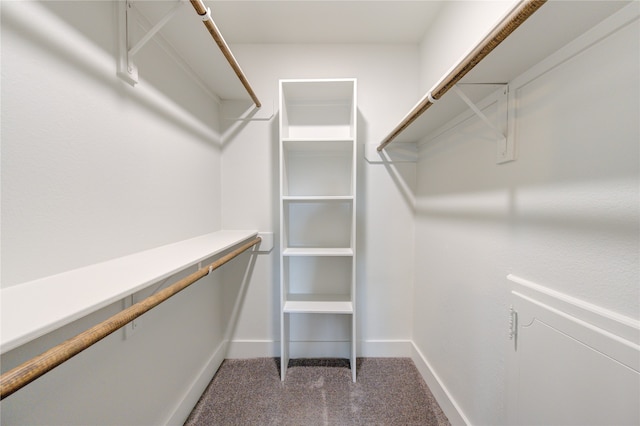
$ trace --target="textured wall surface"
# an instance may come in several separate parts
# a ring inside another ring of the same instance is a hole
[[[2,2],[2,286],[9,286],[218,230],[221,226],[221,153],[217,103],[199,90],[155,43],[149,43],[137,58],[142,81],[135,89],[116,77],[116,11],[114,2]],[[125,341],[121,330],[2,402],[2,424],[165,424],[209,364],[224,335],[219,276],[217,272],[139,319],[136,333]],[[123,309],[119,302],[1,356],[3,372]]]
[[[114,2],[83,3],[47,2],[43,4],[8,2],[2,9],[2,242],[3,256],[2,285],[7,286],[210,232],[220,228],[220,153],[216,102],[203,95],[153,42],[137,58],[143,81],[134,89],[116,76],[115,44],[117,32]],[[85,28],[77,23],[88,16],[101,24]],[[179,85],[160,85],[158,74],[171,81],[180,81]],[[174,92],[190,95],[189,103],[179,103]],[[29,268],[36,261],[40,268]]]
[[[416,216],[416,283],[414,340],[467,418],[474,424],[505,424],[505,360],[509,286],[505,275],[512,273],[636,320],[640,314],[639,263],[639,127],[639,31],[638,20],[593,43],[576,54],[512,82],[518,109],[512,122],[516,127],[517,161],[501,165],[495,165],[495,141],[488,127],[474,117],[457,126],[454,130],[423,144],[419,163]]]
[[[312,78],[358,78],[358,187],[357,191],[358,315],[359,340],[393,344],[397,341],[407,342],[411,336],[411,297],[413,282],[412,242],[413,238],[413,199],[404,186],[415,182],[415,164],[404,164],[389,170],[384,165],[367,163],[361,150],[364,143],[371,142],[378,143],[417,99],[418,50],[416,45],[355,45],[329,44],[307,45],[265,45],[239,44],[232,47],[237,58],[247,70],[254,70],[249,76],[267,107],[278,104],[278,80]],[[222,159],[223,181],[223,228],[247,227],[278,232],[278,116],[268,121],[254,121],[227,132]],[[261,347],[259,352],[233,352],[238,356],[265,355],[268,348],[276,349],[274,341],[279,341],[279,286],[278,253],[275,249],[270,255],[259,258],[246,295],[233,341]]]

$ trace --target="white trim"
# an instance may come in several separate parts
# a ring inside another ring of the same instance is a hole
[[[408,340],[375,340],[359,341],[357,353],[359,357],[412,357],[413,353],[413,341],[406,339]]]
[[[636,347],[640,344],[640,321],[609,310],[555,290],[514,275],[510,273],[506,278],[516,285],[514,294],[518,294],[527,299],[535,299],[545,304],[549,309],[557,312],[561,315],[570,316],[593,325],[613,335],[634,343]]]
[[[370,340],[357,342],[357,357],[413,357],[413,341],[408,340]],[[280,342],[273,340],[235,340],[229,342],[226,358],[231,359],[241,359],[265,357],[279,357]],[[310,353],[317,353],[326,352],[323,347],[338,345],[344,347],[342,352],[349,353],[347,346],[350,342],[291,342],[291,354]]]
[[[226,356],[227,359],[242,359],[268,357],[275,357],[279,356],[279,348],[280,342],[273,340],[234,340],[228,342],[228,346]]]
[[[427,359],[414,342],[412,342],[413,350],[412,359],[413,361],[442,410],[447,417],[452,426],[461,425],[471,425],[471,423],[464,413],[462,409],[445,385]]]
[[[177,404],[173,411],[164,424],[169,425],[183,425],[212,379],[225,358],[226,346],[226,342],[221,342],[208,361],[197,375],[191,384]]]
[[[579,381],[582,386],[595,383],[602,383],[602,392],[611,394],[608,399],[617,401],[616,408],[610,407],[616,415],[611,424],[637,424],[637,385],[640,369],[640,346],[615,333],[599,327],[608,326],[623,318],[615,329],[627,332],[629,327],[634,338],[638,338],[638,329],[624,319],[636,321],[597,306],[509,274],[508,279],[516,284],[511,292],[510,302],[518,315],[516,343],[521,336],[539,335],[531,340],[527,337],[523,338],[527,345],[511,344],[507,352],[507,420],[509,424],[552,422],[576,416],[578,422],[591,421],[595,424],[605,422],[612,414],[597,408],[585,411],[585,401],[593,407],[599,406],[601,397],[587,392],[578,391],[576,395],[568,395],[567,387]],[[559,385],[565,389],[555,394],[567,395],[567,400],[560,407],[552,407],[542,418],[532,412],[541,413],[539,409],[541,402],[532,401],[522,396],[521,391],[529,395],[534,388],[537,393],[546,387],[535,377],[548,372],[550,363],[568,371]],[[539,353],[550,353],[554,358],[545,357],[546,361],[540,364],[532,363]],[[547,346],[546,339],[554,335],[554,346]],[[578,346],[584,350],[575,352],[565,348]],[[609,373],[615,373],[617,378],[615,382],[610,381]],[[560,345],[566,350],[557,352]],[[572,366],[565,365],[569,358]],[[596,364],[598,369],[590,370]],[[524,371],[528,371],[526,375],[520,375]],[[597,413],[598,418],[591,418]],[[594,364],[596,357],[599,363]]]

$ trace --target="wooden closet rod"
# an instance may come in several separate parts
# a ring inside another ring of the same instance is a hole
[[[381,151],[422,114],[456,84],[472,69],[548,0],[522,0],[468,55],[467,55],[467,56],[429,92],[422,99],[389,134],[377,148],[377,152]]]
[[[257,108],[261,108],[261,103],[255,93],[248,81],[239,64],[236,60],[223,37],[214,22],[211,16],[210,9],[204,6],[202,0],[189,0],[196,11],[202,18],[204,24],[234,71],[255,104]]]
[[[200,269],[159,292],[150,296],[100,323],[58,345],[5,373],[0,378],[0,399],[7,397],[33,381],[114,332],[192,284],[260,242],[262,238],[256,237],[207,266]]]

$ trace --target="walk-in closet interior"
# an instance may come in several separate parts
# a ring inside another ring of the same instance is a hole
[[[353,1],[152,0],[32,1],[4,0],[0,2],[0,176],[1,180],[0,275],[1,425],[394,424],[509,425],[640,425],[640,1],[527,0]],[[227,419],[197,421],[216,378],[242,387],[247,394],[229,390],[217,408]],[[250,383],[267,383],[258,370],[241,367],[247,362],[275,371],[271,385],[251,395]],[[234,405],[240,394],[268,421]],[[351,417],[335,417],[333,400]],[[413,416],[411,406],[435,411]]]

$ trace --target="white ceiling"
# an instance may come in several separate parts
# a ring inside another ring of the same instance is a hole
[[[233,44],[244,43],[418,43],[442,5],[442,1],[424,0],[403,1],[350,0],[204,0],[205,5],[211,8],[213,20],[233,50]],[[199,20],[188,1],[182,0],[184,4],[162,28],[160,33],[202,82],[222,99],[243,99],[247,96],[245,91],[202,24],[198,24]],[[163,18],[179,0],[135,0],[134,8],[146,22],[144,32]]]
[[[219,1],[205,0],[205,4],[211,7],[214,20],[229,43],[419,43],[426,30],[443,4],[439,1],[425,0],[400,1],[364,0],[281,0],[277,1],[253,0],[233,0]]]
[[[447,0],[416,0],[410,1],[364,0],[203,0],[211,8],[214,20],[230,46],[240,43],[419,43],[442,8],[446,7]],[[630,1],[569,1],[558,0],[549,2],[500,46],[466,78],[480,81],[506,81],[556,50]],[[215,44],[198,19],[188,1],[160,31],[162,36],[198,79],[222,99],[247,99],[248,95]],[[160,20],[180,0],[135,0],[134,5],[146,22],[147,29]]]

